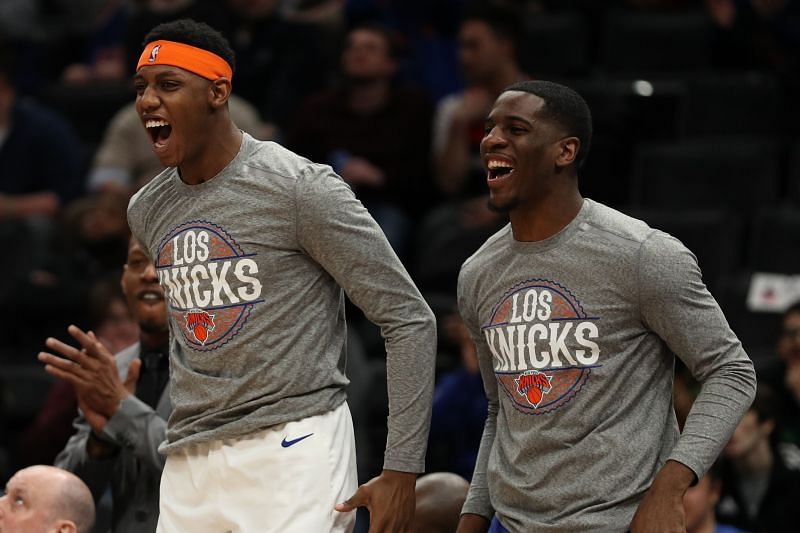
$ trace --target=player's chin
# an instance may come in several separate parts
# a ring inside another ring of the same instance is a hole
[[[487,202],[488,208],[495,213],[507,214],[516,206],[516,202],[513,198],[509,198],[502,195],[491,193]]]

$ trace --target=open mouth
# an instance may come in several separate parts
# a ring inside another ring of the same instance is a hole
[[[145,290],[140,292],[138,296],[139,300],[150,303],[155,303],[160,302],[164,300],[164,296],[163,292],[154,290]]]
[[[492,181],[509,177],[514,169],[513,164],[507,161],[498,159],[490,159],[487,163],[487,170],[488,168],[487,177],[488,181]]]
[[[145,124],[146,129],[150,136],[153,143],[156,148],[161,148],[165,146],[172,132],[172,126],[164,120],[148,119]]]

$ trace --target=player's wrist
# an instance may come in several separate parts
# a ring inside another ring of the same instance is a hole
[[[668,460],[656,476],[653,482],[651,489],[660,493],[665,496],[673,496],[677,498],[682,498],[687,489],[695,482],[696,478],[694,471],[687,466],[675,460]]]
[[[411,472],[405,472],[396,470],[388,469],[384,469],[382,472],[382,477],[393,480],[415,484],[418,474]]]

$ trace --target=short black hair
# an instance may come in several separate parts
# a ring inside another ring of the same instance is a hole
[[[485,0],[471,3],[467,6],[461,19],[462,23],[470,21],[479,21],[485,23],[499,39],[507,39],[513,44],[515,58],[520,47],[523,31],[521,22],[522,18],[517,9],[508,5],[494,3],[490,2],[488,4]]]
[[[513,91],[521,91],[536,95],[545,101],[544,107],[537,113],[540,117],[558,124],[566,131],[567,135],[577,137],[581,143],[575,159],[576,168],[580,168],[588,155],[592,136],[592,119],[590,110],[585,100],[574,90],[568,87],[554,82],[539,80],[530,80],[515,83],[505,88],[502,92]]]
[[[235,54],[229,42],[221,33],[205,23],[189,19],[180,19],[157,25],[144,37],[143,47],[154,41],[163,40],[173,41],[196,47],[213,53],[219,56],[229,64],[231,68],[235,73]]]

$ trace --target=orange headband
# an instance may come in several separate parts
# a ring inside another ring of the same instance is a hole
[[[223,77],[232,80],[233,73],[229,64],[219,56],[211,52],[189,45],[171,41],[159,40],[150,43],[146,46],[140,57],[136,70],[140,69],[145,66],[158,65],[168,65],[178,67],[212,81]]]

